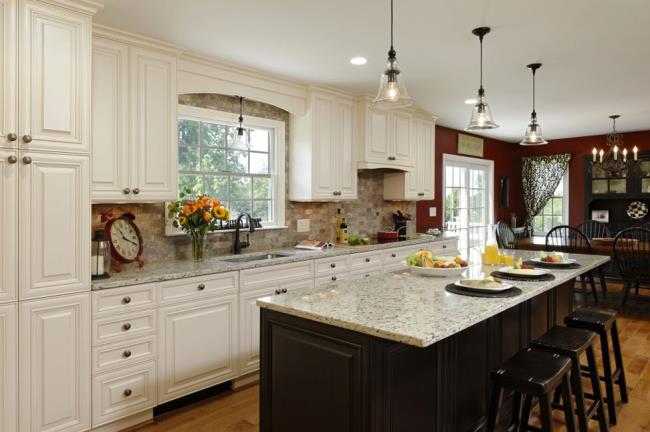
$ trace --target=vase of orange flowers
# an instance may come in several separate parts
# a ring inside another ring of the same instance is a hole
[[[195,261],[203,260],[205,247],[205,238],[207,233],[215,230],[220,227],[220,221],[229,220],[230,216],[229,210],[222,205],[220,201],[208,195],[203,194],[195,198],[191,194],[191,190],[186,190],[181,192],[179,200],[172,202],[168,205],[168,217],[171,221],[173,226],[181,229],[190,236],[192,243],[192,255]]]

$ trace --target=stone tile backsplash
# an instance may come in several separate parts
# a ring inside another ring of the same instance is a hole
[[[378,231],[394,227],[391,214],[398,209],[411,215],[415,219],[416,207],[415,202],[388,202],[383,200],[383,175],[380,171],[365,170],[358,173],[358,200],[337,203],[307,203],[287,201],[285,213],[287,229],[258,231],[251,235],[251,247],[246,250],[248,252],[290,247],[305,239],[316,239],[333,240],[335,236],[334,223],[337,208],[341,208],[342,216],[346,218],[350,233],[373,236]],[[183,235],[177,236],[165,236],[165,203],[147,203],[145,204],[96,204],[92,206],[93,227],[102,227],[100,219],[101,213],[112,208],[129,209],[136,217],[135,222],[142,232],[144,243],[143,260],[154,261],[191,258],[191,246],[189,238]],[[238,102],[234,97],[212,94],[179,95],[179,103],[230,112],[238,112]],[[271,105],[253,101],[246,101],[244,108],[244,116],[248,115],[284,121],[287,125],[286,129],[287,133],[286,142],[289,144],[289,113]],[[218,232],[207,235],[206,257],[231,254],[235,233]],[[297,233],[296,224],[297,219],[310,219],[310,231],[306,233]],[[408,223],[408,234],[415,233],[415,220]],[[289,145],[287,153],[286,168],[287,176],[290,169],[288,156],[291,149]],[[119,210],[114,213],[120,214]]]

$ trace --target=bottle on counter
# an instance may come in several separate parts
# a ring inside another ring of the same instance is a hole
[[[335,224],[335,232],[336,242],[339,243],[341,242],[340,230],[340,226],[342,222],[341,217],[341,209],[337,208],[336,216],[334,226]]]
[[[340,236],[340,243],[347,243],[348,241],[348,227],[345,221],[345,218],[342,218],[342,221],[339,228]]]

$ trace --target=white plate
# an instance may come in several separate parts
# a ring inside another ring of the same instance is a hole
[[[468,262],[468,267],[446,268],[429,268],[413,266],[409,266],[404,260],[401,264],[408,268],[412,273],[421,275],[425,276],[436,277],[456,277],[461,275],[464,271],[468,269],[471,264]]]
[[[456,286],[475,291],[486,292],[501,292],[512,288],[515,286],[510,284],[502,282],[499,287],[479,287],[464,283],[462,280],[454,282]]]
[[[549,270],[539,269],[516,269],[510,266],[500,268],[498,271],[502,273],[509,274],[517,276],[528,277],[534,278],[542,276],[549,273]]]
[[[537,263],[541,265],[550,266],[557,266],[559,267],[571,265],[576,263],[576,259],[567,258],[563,258],[563,261],[558,263],[552,262],[543,261],[539,258],[534,258],[529,260],[529,261]]]

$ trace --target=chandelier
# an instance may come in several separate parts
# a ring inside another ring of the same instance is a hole
[[[595,146],[592,151],[592,159],[593,163],[598,163],[602,169],[606,172],[609,177],[623,177],[627,166],[627,162],[628,150],[624,146],[622,135],[617,132],[616,127],[616,119],[620,118],[620,115],[612,115],[608,117],[613,120],[613,126],[612,133],[608,134],[606,138],[605,148],[598,150]],[[638,149],[635,145],[632,150],[633,154],[633,161],[637,161]]]

